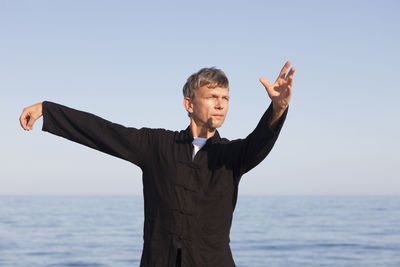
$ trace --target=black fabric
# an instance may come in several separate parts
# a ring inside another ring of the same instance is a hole
[[[176,267],[180,267],[183,265],[181,265],[182,249],[178,248],[177,251],[176,263]]]
[[[168,266],[173,267],[176,263],[178,243],[182,244],[182,254],[181,259],[183,267],[204,266],[235,266],[229,244],[229,236],[233,212],[237,201],[238,185],[242,175],[260,163],[271,150],[278,136],[286,116],[287,109],[273,131],[268,125],[272,112],[272,105],[267,109],[254,131],[245,138],[231,141],[220,137],[218,132],[210,138],[192,161],[193,137],[190,127],[181,131],[171,131],[162,129],[130,128],[110,122],[92,114],[75,110],[46,100],[43,104],[43,130],[131,162],[143,170],[144,218],[144,239],[141,266]]]

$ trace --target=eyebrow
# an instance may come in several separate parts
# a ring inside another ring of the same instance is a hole
[[[206,96],[221,97],[225,98],[229,98],[230,97],[228,93],[228,95],[221,95],[213,93],[208,93],[204,95]]]

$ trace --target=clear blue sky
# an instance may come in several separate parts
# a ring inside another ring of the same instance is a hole
[[[177,130],[186,128],[189,122],[182,104],[181,89],[187,77],[202,67],[215,66],[224,70],[230,79],[231,102],[228,117],[220,131],[221,135],[231,139],[245,137],[255,126],[270,101],[258,79],[262,76],[273,82],[286,60],[291,60],[296,69],[290,111],[280,137],[269,157],[242,179],[240,194],[297,195],[354,194],[400,194],[400,116],[398,79],[400,54],[400,1],[124,1],[2,1],[0,5],[0,67],[1,117],[0,194],[142,194],[140,169],[131,164],[41,131],[42,119],[37,122],[33,132],[24,132],[19,125],[18,119],[23,107],[42,101],[48,100],[93,113],[119,124],[137,127],[159,127]]]

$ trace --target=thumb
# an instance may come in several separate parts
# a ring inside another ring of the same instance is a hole
[[[264,78],[260,78],[260,82],[262,83],[265,88],[267,92],[270,97],[273,95],[273,85],[270,84],[268,80]]]
[[[26,130],[30,129],[28,127],[29,118],[30,116],[27,110],[25,109],[24,109],[19,119],[21,127],[25,130]]]
[[[271,85],[268,80],[264,78],[260,78],[260,82],[262,83],[265,88],[267,88],[271,87]]]
[[[29,114],[27,118],[28,122],[27,123],[27,128],[31,130],[33,129],[33,126],[37,118],[34,118],[32,114]]]

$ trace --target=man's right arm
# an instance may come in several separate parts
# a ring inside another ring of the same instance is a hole
[[[128,128],[118,124],[110,122],[95,115],[85,112],[76,110],[65,106],[50,102],[44,101],[45,102],[33,105],[24,109],[20,118],[21,126],[26,130],[32,130],[35,121],[43,115],[43,130],[81,144],[103,152],[129,161],[141,167],[146,162],[151,146],[150,129],[144,129]]]

